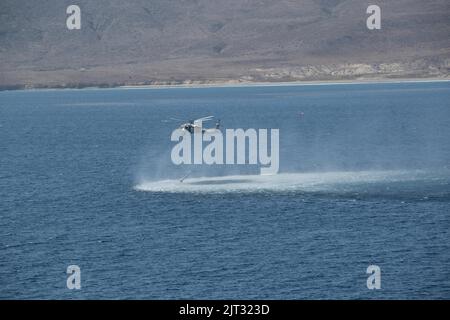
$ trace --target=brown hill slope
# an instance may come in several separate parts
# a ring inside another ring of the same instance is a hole
[[[128,1],[110,0],[52,0],[40,1],[18,0],[1,0],[0,5],[0,87],[74,87],[96,85],[103,86],[169,83],[205,83],[227,81],[277,81],[431,77],[450,77],[450,0],[421,1],[417,0],[376,1],[346,0],[168,0],[132,0]],[[366,28],[366,7],[375,3],[382,8],[382,29],[371,31]],[[66,27],[66,7],[71,4],[79,4],[82,12],[82,29],[69,31]]]

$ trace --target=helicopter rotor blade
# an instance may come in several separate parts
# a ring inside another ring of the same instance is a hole
[[[213,116],[206,116],[208,117],[204,117],[194,120],[194,124],[201,122],[210,121],[215,117]]]

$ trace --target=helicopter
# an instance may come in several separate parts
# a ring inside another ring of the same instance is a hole
[[[180,129],[194,135],[195,129],[200,128],[202,133],[206,133],[215,132],[220,129],[220,119],[217,119],[215,126],[216,127],[210,128],[204,128],[203,126],[203,122],[210,121],[214,119],[214,116],[207,116],[194,120],[190,120],[187,122],[180,125],[179,128]],[[169,119],[172,121],[179,121],[181,120],[174,118]],[[168,120],[164,121],[162,122],[168,122],[166,121]]]
[[[209,128],[203,128],[203,122],[210,121],[214,120],[214,116],[207,116],[194,120],[190,120],[182,124],[177,128],[182,130],[185,133],[193,134],[201,132],[202,135],[206,133],[215,133],[220,130],[220,119],[216,119],[215,127]],[[190,171],[182,177],[179,181],[182,183],[187,177],[191,175],[192,171]],[[182,120],[175,118],[171,118],[168,120],[164,120],[161,122],[180,121]]]

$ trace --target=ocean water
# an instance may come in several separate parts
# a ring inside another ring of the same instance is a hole
[[[51,90],[0,92],[0,298],[9,299],[429,299],[450,299],[450,82],[426,83],[203,88]],[[171,133],[182,121],[209,115],[219,117],[224,128],[276,128],[280,130],[280,173],[273,176],[260,176],[257,165],[195,166],[175,166],[170,161]],[[366,269],[370,264],[381,267],[381,290],[368,290]],[[81,290],[68,290],[66,268],[74,264],[81,268]],[[182,184],[178,180],[189,171],[193,172]],[[177,117],[180,121],[165,121]]]

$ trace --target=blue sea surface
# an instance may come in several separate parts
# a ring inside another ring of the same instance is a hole
[[[0,299],[450,299],[450,82],[421,83],[193,88],[51,90],[0,91]],[[276,128],[280,130],[280,171],[278,175],[260,177],[258,165],[196,166],[192,168],[172,165],[170,133],[184,121],[209,115],[219,117],[224,128]],[[78,265],[81,269],[81,290],[69,290],[66,285],[68,265]],[[368,265],[381,267],[381,290],[369,290],[366,286]],[[192,169],[192,174],[181,184],[179,179]]]

